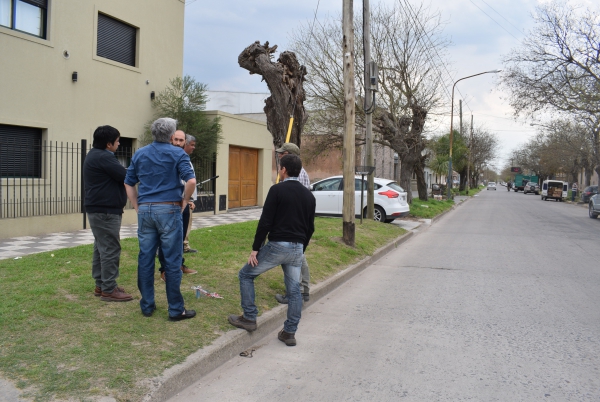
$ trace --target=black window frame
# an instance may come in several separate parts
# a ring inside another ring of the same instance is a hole
[[[0,25],[2,27],[18,32],[33,36],[34,37],[46,40],[47,38],[48,16],[48,0],[10,0],[11,5],[11,9],[10,26]],[[42,34],[38,36],[29,32],[20,30],[15,28],[17,15],[17,4],[19,1],[36,7],[41,10],[42,20],[42,29],[41,27]]]
[[[39,128],[23,126],[0,124],[0,178],[42,178],[42,146],[43,130]]]
[[[99,11],[97,15],[96,44],[95,53],[97,57],[103,58],[132,67],[137,67],[138,28],[130,24]]]

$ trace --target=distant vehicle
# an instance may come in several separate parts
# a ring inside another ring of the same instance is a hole
[[[391,222],[397,218],[409,215],[409,206],[407,202],[407,193],[402,187],[392,180],[379,178],[374,178],[374,204],[375,202],[374,220],[387,223]],[[342,216],[343,200],[343,176],[334,176],[317,182],[311,185],[311,189],[316,201],[316,215],[321,216]],[[360,218],[361,196],[361,176],[355,176],[355,215]],[[366,180],[364,183],[364,204],[363,217],[366,213],[367,187]]]
[[[487,186],[487,190],[495,190],[495,191],[497,190],[496,185],[496,183],[494,182],[489,182]]]
[[[514,181],[513,186],[513,190],[516,192],[520,191],[524,191],[524,187],[527,183],[531,181],[535,182],[539,182],[539,178],[536,176],[529,176],[525,175],[517,174]]]
[[[541,198],[544,202],[544,200],[553,199],[557,201],[562,201],[567,197],[568,183],[566,182],[554,180],[546,180],[542,183],[541,194]]]
[[[584,203],[588,203],[593,195],[598,194],[599,190],[598,189],[598,185],[592,185],[594,186],[589,186],[584,189],[581,193],[581,201]]]
[[[590,198],[588,211],[590,219],[596,219],[600,213],[600,194],[595,194]]]
[[[540,188],[537,182],[529,181],[524,187],[524,194],[533,193],[536,195],[539,195],[539,190]]]

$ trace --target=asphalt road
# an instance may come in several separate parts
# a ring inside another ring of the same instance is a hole
[[[539,196],[510,192],[499,186],[498,191],[484,191],[418,234],[338,289],[305,310],[297,334],[298,346],[288,347],[278,341],[275,332],[260,342],[253,358],[236,357],[182,392],[170,401],[460,401],[600,401],[600,220],[589,220],[586,209],[564,203],[540,200]]]

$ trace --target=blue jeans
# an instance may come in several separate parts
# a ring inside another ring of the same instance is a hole
[[[253,267],[247,263],[239,272],[238,276],[240,281],[241,305],[246,319],[255,320],[258,314],[258,310],[255,304],[255,298],[254,279],[261,274],[277,266],[281,265],[284,273],[284,278],[288,299],[288,304],[287,319],[284,324],[284,331],[290,333],[295,333],[297,329],[301,316],[302,300],[300,289],[300,280],[301,268],[303,257],[303,243],[277,242],[269,242],[259,250],[257,257],[258,265]]]
[[[157,249],[160,245],[164,255],[166,291],[169,316],[176,316],[184,313],[184,301],[180,289],[182,274],[181,270],[182,248],[182,224],[181,209],[178,205],[160,204],[141,204],[138,209],[138,237],[140,249],[138,259],[138,285],[141,295],[140,306],[143,313],[151,313],[156,307],[155,302],[154,285],[155,258]]]

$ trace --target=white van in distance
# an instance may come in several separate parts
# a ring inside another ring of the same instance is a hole
[[[541,200],[553,199],[558,201],[562,201],[567,198],[568,184],[569,183],[561,181],[553,180],[545,180],[542,185],[541,190]]]

